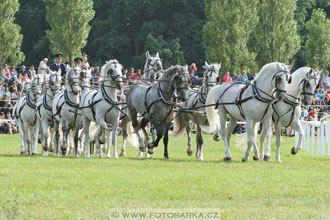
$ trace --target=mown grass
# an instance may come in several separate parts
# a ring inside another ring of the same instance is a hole
[[[294,142],[294,138],[284,138],[282,150],[282,164],[275,163],[274,140],[272,142],[272,162],[256,162],[251,160],[247,163],[241,163],[243,153],[240,146],[235,146],[239,137],[234,137],[232,144],[233,162],[223,162],[224,148],[222,142],[213,142],[211,136],[204,135],[204,155],[205,161],[198,161],[193,157],[186,156],[186,137],[178,139],[170,138],[169,154],[173,160],[169,161],[163,159],[163,149],[162,145],[157,149],[152,159],[137,159],[137,149],[127,146],[127,157],[118,159],[98,159],[93,156],[89,159],[66,157],[30,157],[20,156],[19,139],[18,135],[9,136],[0,134],[0,206],[9,200],[16,200],[19,206],[17,219],[110,219],[110,210],[116,208],[219,208],[223,219],[330,219],[330,157],[312,156],[302,151],[298,155],[292,156],[289,152]],[[6,219],[2,212],[0,219]]]

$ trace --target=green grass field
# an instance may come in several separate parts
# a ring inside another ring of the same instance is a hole
[[[275,163],[274,138],[272,142],[272,149],[271,162],[253,162],[251,155],[248,163],[240,162],[243,155],[242,146],[235,146],[239,137],[235,136],[232,142],[232,150],[233,162],[223,162],[224,148],[222,142],[213,142],[211,136],[205,135],[204,146],[204,155],[205,161],[198,161],[193,157],[186,156],[186,137],[178,139],[170,137],[169,153],[172,159],[170,162],[163,159],[163,148],[161,144],[151,159],[137,159],[138,150],[128,145],[127,150],[127,157],[118,159],[99,159],[94,156],[87,160],[82,158],[76,159],[71,156],[56,158],[52,156],[46,157],[33,157],[20,156],[19,136],[0,135],[0,208],[9,200],[16,200],[18,205],[18,213],[15,219],[109,219],[112,208],[216,208],[220,209],[222,219],[330,219],[330,157],[312,156],[302,151],[293,157],[289,152],[294,142],[294,138],[283,138],[282,159],[282,164]],[[1,212],[0,219],[6,219],[5,215]]]

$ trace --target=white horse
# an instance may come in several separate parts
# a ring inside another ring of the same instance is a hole
[[[12,116],[13,119],[18,126],[18,132],[20,136],[21,144],[21,155],[24,155],[25,153],[24,142],[24,138],[23,129],[21,125],[20,124],[19,116],[20,114],[17,107],[19,106],[23,106],[26,99],[26,92],[31,90],[32,84],[32,80],[29,79],[31,78],[25,77],[21,94],[19,99],[16,103],[13,109]]]
[[[45,93],[37,100],[37,124],[39,125],[42,149],[41,156],[48,156],[48,151],[52,151],[53,129],[52,130],[53,124],[53,117],[52,106],[53,100],[55,95],[61,92],[62,86],[61,73],[60,68],[58,72],[54,71],[54,72],[50,71],[49,74],[45,74],[45,80],[47,81]],[[48,142],[49,134],[51,138]]]
[[[62,126],[62,134],[63,132],[61,151],[62,151],[62,155],[66,155],[67,151],[68,136],[69,136],[71,129],[74,134],[75,157],[79,157],[78,148],[78,132],[82,125],[81,122],[81,118],[79,113],[80,93],[81,89],[80,84],[80,76],[81,70],[77,69],[69,69],[66,75],[65,87],[64,93],[59,94],[54,97],[52,108],[54,119],[55,141],[55,148],[54,155],[59,157],[59,150],[58,146],[59,138],[59,122]]]
[[[212,64],[210,65],[205,61],[204,70],[205,68],[203,84],[198,90],[194,92],[190,92],[188,100],[182,105],[182,108],[179,113],[176,114],[173,124],[173,133],[170,134],[175,137],[179,137],[183,136],[185,131],[186,131],[188,138],[188,147],[187,152],[188,156],[191,156],[193,151],[192,152],[191,132],[190,121],[192,121],[196,124],[197,130],[196,142],[197,142],[196,158],[203,160],[203,154],[202,150],[203,140],[201,125],[206,127],[208,124],[205,108],[204,108],[207,96],[210,90],[216,85],[218,76],[219,76],[219,71],[221,67],[221,64]]]
[[[280,156],[281,136],[281,131],[282,127],[289,127],[289,126],[299,132],[299,138],[298,145],[291,149],[291,153],[295,154],[301,149],[304,133],[299,119],[301,115],[301,101],[302,101],[304,105],[310,105],[312,102],[312,100],[316,86],[317,86],[319,77],[322,71],[314,72],[312,68],[302,67],[295,71],[292,75],[291,83],[287,86],[287,97],[282,101],[272,103],[273,113],[272,117],[273,119],[273,123],[276,128],[276,144],[277,148],[276,157],[275,157],[277,162],[281,162]],[[263,158],[263,146],[265,138],[265,128],[264,126],[261,133],[260,142],[260,160],[264,159],[265,161],[269,161],[270,157],[270,137],[267,136],[267,146],[265,154]],[[303,96],[303,100],[299,97]]]
[[[264,65],[257,76],[251,83],[245,84],[237,82],[230,82],[219,85],[212,88],[208,95],[206,103],[208,107],[206,108],[208,121],[210,125],[208,131],[218,132],[220,130],[221,135],[225,146],[225,161],[231,160],[230,145],[230,139],[232,132],[236,125],[238,120],[246,120],[246,129],[248,137],[248,146],[242,159],[243,162],[248,161],[249,153],[250,149],[253,145],[256,150],[255,133],[255,126],[257,122],[261,121],[268,130],[266,132],[270,133],[271,116],[272,112],[270,106],[275,99],[273,95],[275,92],[277,100],[283,100],[285,96],[288,78],[291,67],[278,63],[272,63]],[[227,128],[226,121],[227,113],[229,116],[229,124]],[[258,152],[255,150],[255,159],[259,158]]]
[[[160,77],[161,77],[163,70],[162,62],[159,56],[158,52],[153,56],[150,55],[149,51],[147,51],[146,54],[146,61],[143,74],[142,79],[147,82],[153,82]]]
[[[83,124],[85,139],[85,158],[89,158],[90,156],[89,148],[90,138],[89,132],[90,122],[93,121],[97,123],[99,127],[97,134],[98,140],[99,143],[104,144],[105,142],[105,131],[112,129],[112,137],[111,139],[113,147],[113,157],[118,158],[116,147],[117,141],[117,130],[120,114],[123,112],[120,108],[121,103],[118,102],[117,97],[117,90],[121,90],[122,84],[122,65],[116,60],[109,60],[101,69],[102,82],[100,86],[100,90],[92,90],[83,94],[81,98],[80,108],[83,120]],[[109,159],[110,156],[110,150],[107,146],[106,155]]]
[[[15,117],[19,127],[21,128],[19,133],[21,137],[24,141],[24,148],[25,149],[21,148],[21,155],[24,149],[25,155],[30,155],[34,156],[37,155],[37,150],[38,132],[33,132],[36,130],[38,131],[38,124],[36,124],[37,119],[36,102],[40,96],[42,92],[42,84],[41,77],[38,73],[32,76],[32,81],[26,81],[25,86],[26,92],[26,96],[22,97],[20,101],[16,105],[15,110]],[[31,142],[32,144],[32,150],[31,147]]]

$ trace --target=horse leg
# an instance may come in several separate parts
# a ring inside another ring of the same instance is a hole
[[[118,118],[117,119],[113,121],[112,126],[112,137],[113,153],[113,158],[118,159],[118,156],[116,148],[117,142],[117,130],[119,121]]]
[[[276,127],[276,145],[277,147],[276,154],[275,158],[277,162],[281,163],[280,154],[280,148],[282,143],[281,132],[282,125],[279,123]]]
[[[111,156],[110,151],[110,147],[112,140],[111,142],[112,138],[112,134],[113,130],[111,131],[107,131],[107,135],[106,139],[107,139],[104,147],[106,148],[106,157],[109,158],[111,157],[110,154]],[[102,151],[102,147],[103,146],[99,145],[100,150],[100,154],[103,154],[101,153]]]
[[[235,117],[229,116],[229,120],[230,118],[228,125],[226,129],[226,134],[228,146],[229,152],[230,150],[230,141],[232,133],[235,128],[237,124],[237,119],[233,118]]]
[[[154,127],[155,128],[157,133],[157,137],[155,141],[151,143],[148,144],[148,151],[151,155],[153,152],[153,148],[158,146],[159,142],[163,136],[163,130],[162,126],[161,126],[157,123],[152,123]]]
[[[265,138],[266,136],[266,130],[264,125],[262,128],[262,130],[260,134],[260,150],[259,159],[262,160],[264,159],[264,150],[263,152]]]
[[[191,133],[191,129],[189,125],[187,126],[186,127],[186,131],[188,140],[187,145],[187,154],[188,156],[192,156],[193,152],[192,148]],[[198,146],[196,152],[196,157],[198,157]]]
[[[24,136],[22,124],[21,122],[18,122],[18,129],[20,137],[21,143],[21,150],[20,154],[23,155],[24,155],[25,151],[24,144]]]
[[[66,121],[67,120],[62,120],[62,131],[63,135],[62,140],[61,152],[63,156],[65,156],[67,152],[67,141],[70,131],[70,129]]]
[[[269,161],[270,159],[271,142],[272,130],[271,126],[272,124],[272,119],[270,116],[270,118],[266,120],[263,123],[263,127],[265,128],[266,142],[267,140],[266,145],[266,149],[263,160],[265,161]],[[275,129],[278,130],[280,133],[280,127],[279,129]]]
[[[197,159],[204,160],[202,150],[203,140],[202,131],[200,125],[197,123],[196,122],[197,132],[196,140],[197,144],[197,150],[196,155]]]
[[[37,154],[37,145],[38,141],[39,129],[39,123],[35,123],[35,125],[33,129],[32,130],[33,132],[32,136],[33,134],[32,145],[32,156],[38,155]],[[37,117],[36,115],[35,117]]]
[[[143,132],[145,137],[144,138],[144,146],[147,146],[148,144],[149,139],[149,135],[147,131],[146,132],[146,127],[149,122],[150,121],[144,118],[141,121],[141,128]],[[150,156],[149,152],[146,152],[146,157],[149,158]]]
[[[25,151],[25,155],[28,156],[30,152],[30,132],[29,125],[26,123],[24,123],[23,127],[24,131],[23,129],[24,137]]]
[[[224,143],[225,147],[225,154],[224,161],[230,161],[231,159],[231,155],[230,150],[227,139],[227,136],[226,131],[227,133],[226,124],[226,112],[223,106],[220,106],[218,110],[219,117],[221,129],[220,128],[220,133]]]
[[[75,151],[74,149],[75,157],[78,158],[79,158],[78,144],[79,140],[79,128],[76,128],[72,131],[74,131],[74,143]]]
[[[128,134],[127,133],[127,129],[128,117],[124,117],[122,120],[122,127],[123,137],[123,141],[120,154],[119,153],[120,158],[121,156],[125,156],[126,155],[125,150]]]
[[[59,156],[59,137],[60,139],[59,130],[59,123],[55,118],[54,121],[54,126],[55,136],[54,140],[55,148],[53,154],[55,156]]]
[[[90,158],[89,144],[90,142],[89,131],[90,121],[87,117],[83,116],[83,129],[85,140],[84,145],[85,145],[84,149],[85,147],[85,159]]]
[[[292,148],[291,150],[291,154],[295,155],[296,154],[297,154],[302,147],[302,143],[304,135],[304,131],[301,126],[301,124],[299,120],[293,120],[293,122],[295,122],[291,127],[296,130],[299,134],[298,145]]]
[[[170,124],[166,124],[164,127],[163,132],[164,130],[164,136],[163,140],[164,146],[164,157],[168,160],[170,160],[170,158],[168,154],[168,133]]]
[[[135,111],[131,111],[131,113],[132,125],[137,136],[139,141],[139,148],[141,152],[145,152],[145,146],[143,141],[139,133],[139,124],[137,118],[137,113]],[[139,155],[140,157],[140,152]]]
[[[251,148],[253,145],[255,140],[254,136],[254,128],[255,124],[252,120],[248,119],[246,120],[246,124],[247,140],[247,149],[246,149],[244,157],[242,158],[242,162],[247,162],[249,157],[249,153]]]
[[[46,156],[48,155],[48,134],[49,136],[48,129],[48,124],[47,120],[43,120],[45,121],[41,121],[41,133],[42,147],[43,155]]]

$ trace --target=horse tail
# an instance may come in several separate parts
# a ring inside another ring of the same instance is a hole
[[[129,121],[126,126],[127,126],[126,131],[127,135],[127,139],[129,143],[133,145],[134,147],[138,147],[139,145],[138,137],[137,136],[134,132],[133,125],[132,127],[132,123],[133,122]]]
[[[220,121],[217,108],[216,110],[215,107],[215,103],[214,99],[217,92],[217,87],[213,87],[208,94],[206,102],[206,113],[209,125],[209,127],[203,126],[202,125],[202,130],[207,133],[213,133],[219,131],[220,127]]]
[[[171,136],[178,137],[182,137],[184,134],[186,126],[185,121],[185,117],[184,113],[180,113],[180,112],[174,115],[175,118],[173,123],[174,123],[173,131],[171,132],[170,133]]]

